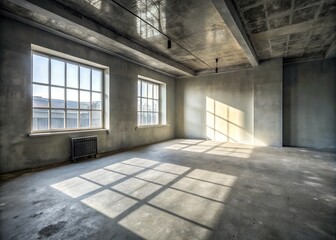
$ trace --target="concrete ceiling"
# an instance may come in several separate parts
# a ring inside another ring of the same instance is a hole
[[[215,72],[217,58],[219,72],[226,71],[251,68],[258,65],[258,60],[262,60],[279,57],[285,57],[290,60],[305,58],[316,58],[334,54],[335,44],[331,44],[335,39],[335,0],[318,1],[306,0],[233,0],[182,0],[81,0],[6,0],[0,2],[1,13],[34,26],[74,40],[108,53],[115,54],[149,67],[176,76],[194,75]],[[168,38],[172,40],[172,47],[168,50],[167,45]]]
[[[331,44],[335,41],[336,25],[336,0],[238,0],[233,0],[234,3],[246,30],[256,51],[258,58],[261,60],[280,57],[284,57],[287,62],[308,60],[311,59],[328,57],[328,50],[332,48]]]

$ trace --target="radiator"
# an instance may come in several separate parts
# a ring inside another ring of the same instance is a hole
[[[71,158],[74,163],[77,159],[87,157],[96,157],[97,153],[97,136],[89,136],[87,137],[83,137],[71,138]]]

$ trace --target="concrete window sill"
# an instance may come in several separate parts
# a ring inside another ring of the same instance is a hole
[[[73,131],[69,131],[51,132],[41,132],[31,133],[27,136],[32,137],[48,136],[59,135],[74,134],[81,133],[85,133],[102,132],[107,132],[110,130],[106,129],[91,129],[87,130],[83,130]]]
[[[169,127],[171,126],[171,124],[159,124],[157,125],[144,125],[138,126],[134,129],[138,130],[136,129],[154,128],[167,127]]]

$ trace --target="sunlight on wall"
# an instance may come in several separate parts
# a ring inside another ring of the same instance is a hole
[[[258,140],[259,139],[254,138],[254,145],[259,146],[267,146],[267,144],[262,141]]]
[[[208,139],[217,141],[246,142],[251,138],[251,134],[245,130],[244,113],[236,108],[232,107],[213,99],[209,97],[206,97],[206,135]]]
[[[55,189],[77,200],[107,217],[113,219],[126,229],[145,239],[178,239],[186,234],[192,239],[203,239],[211,236],[211,231],[216,225],[225,207],[225,202],[237,178],[231,175],[168,163],[163,163],[147,159],[135,158],[126,160],[50,185]],[[188,143],[205,143],[202,141],[191,141]],[[213,147],[213,141],[208,145],[202,146]]]

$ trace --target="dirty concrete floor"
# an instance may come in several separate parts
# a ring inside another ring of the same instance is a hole
[[[101,158],[60,166],[37,172],[23,175],[1,183],[0,199],[1,219],[1,239],[306,239],[336,239],[336,196],[335,192],[336,176],[336,153],[298,148],[255,147],[247,145],[197,140],[176,139]]]

